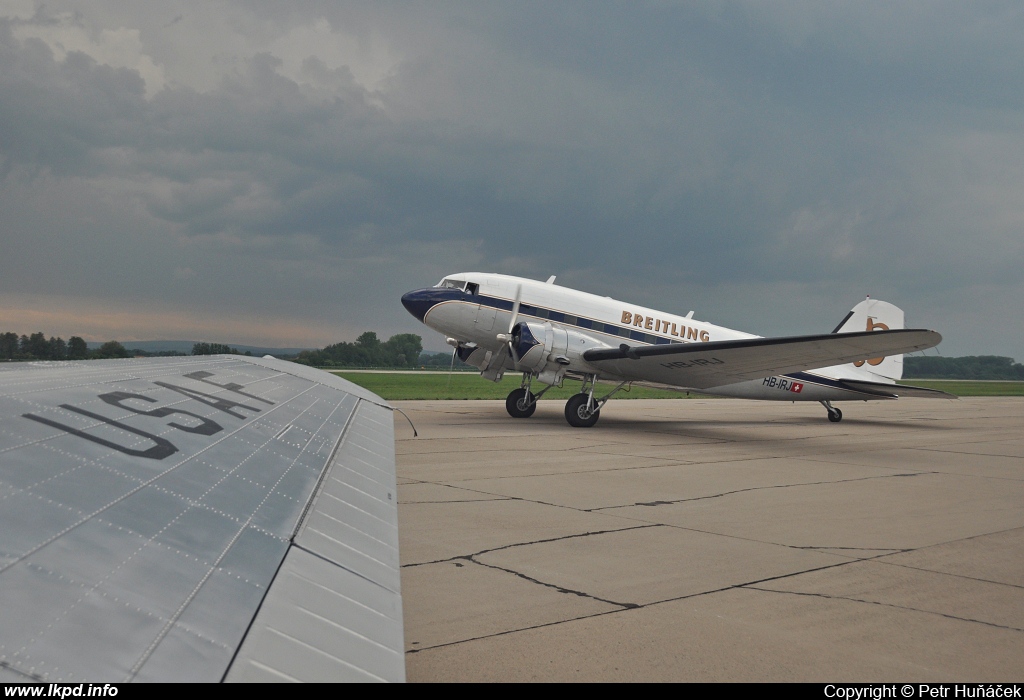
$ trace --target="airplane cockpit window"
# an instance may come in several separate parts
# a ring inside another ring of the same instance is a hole
[[[474,295],[478,293],[479,285],[475,283],[467,283],[465,291],[469,294]]]
[[[452,289],[466,290],[467,283],[463,281],[445,278],[437,286],[441,288]]]

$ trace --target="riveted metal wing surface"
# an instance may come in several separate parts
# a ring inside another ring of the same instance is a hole
[[[327,373],[280,360],[215,356],[57,363],[17,363],[0,366],[0,682],[42,681],[405,680],[392,410],[377,396]]]

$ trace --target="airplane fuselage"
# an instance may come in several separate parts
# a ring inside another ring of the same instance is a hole
[[[666,312],[539,281],[497,274],[472,272],[449,275],[437,286],[408,293],[402,299],[407,309],[427,326],[445,335],[463,360],[481,369],[484,377],[498,382],[505,371],[527,371],[544,384],[559,385],[566,376],[620,382],[628,380],[607,369],[588,362],[583,356],[588,350],[618,347],[623,344],[636,347],[754,339],[758,336],[698,320],[692,316]],[[850,390],[837,381],[838,376],[878,381],[880,377],[868,370],[846,365],[760,378],[715,386],[692,387],[671,382],[644,382],[680,390],[693,390],[708,394],[753,399],[792,401],[829,401],[892,398]],[[521,360],[504,351],[513,321],[527,326],[543,349],[543,357],[527,363],[528,355]],[[669,357],[664,366],[669,367],[673,360]],[[674,361],[685,364],[688,360],[682,358]]]

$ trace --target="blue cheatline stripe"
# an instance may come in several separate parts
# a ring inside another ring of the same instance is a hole
[[[688,341],[682,340],[673,340],[672,338],[634,330],[630,328],[585,317],[580,317],[558,310],[526,304],[520,304],[519,315],[532,317],[542,321],[551,321],[620,338],[633,340],[651,345],[662,344],[683,343]],[[473,295],[466,294],[464,301],[511,312],[514,301],[477,294]]]
[[[785,377],[804,382],[816,384],[830,388],[843,390],[852,393],[878,398],[877,394],[861,391],[846,385],[841,380],[837,380],[805,372],[798,372],[784,375]],[[896,385],[893,385],[893,393],[896,393]],[[880,390],[885,387],[879,387]]]

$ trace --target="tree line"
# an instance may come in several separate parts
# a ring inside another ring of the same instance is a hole
[[[374,332],[364,332],[354,343],[341,342],[316,350],[301,351],[293,360],[302,364],[330,368],[409,368],[424,367],[447,368],[452,366],[452,356],[446,353],[423,353],[421,336],[413,334],[398,334],[382,342]],[[66,341],[59,337],[47,337],[42,331],[26,335],[3,331],[0,335],[0,361],[55,360],[71,360],[183,355],[175,351],[152,352],[126,349],[119,341],[109,341],[91,350],[80,336],[72,336]],[[1008,357],[991,356],[944,357],[940,356],[904,356],[904,378],[917,378],[1024,381],[1024,366]],[[198,342],[193,345],[191,355],[242,354],[237,349],[226,344]],[[454,367],[459,369],[469,367],[455,358]]]
[[[965,380],[995,380],[1024,381],[1024,365],[1014,362],[1013,358],[998,356],[975,356],[953,357],[931,356],[905,356],[904,361],[904,378],[960,379]]]
[[[90,353],[86,343],[81,337],[73,336],[66,342],[61,338],[52,336],[48,339],[42,332],[19,336],[13,332],[0,333],[0,359],[7,360],[44,360],[87,359]]]
[[[60,337],[47,337],[44,333],[38,332],[27,335],[4,331],[0,336],[0,361],[71,360],[123,358],[143,356],[150,357],[184,356],[184,353],[173,351],[148,352],[140,349],[128,349],[118,341],[110,341],[90,350],[85,340],[77,336],[72,336],[66,342]],[[191,355],[234,354],[244,354],[236,349],[225,344],[199,342],[193,345]],[[252,355],[248,350],[245,355]]]
[[[422,338],[414,334],[400,334],[393,336],[386,341],[381,341],[374,332],[365,332],[359,336],[354,343],[342,342],[327,346],[321,349],[300,352],[293,361],[313,366],[333,368],[354,367],[410,368],[418,367],[422,348]]]

